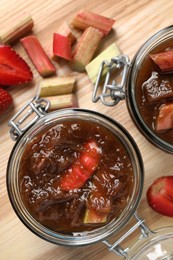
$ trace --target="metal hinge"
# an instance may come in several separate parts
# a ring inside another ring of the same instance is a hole
[[[127,248],[123,249],[120,244],[130,235],[136,230],[139,228],[140,228],[141,234],[140,239],[142,235],[143,238],[147,238],[150,234],[154,234],[153,233],[147,226],[144,222],[144,220],[140,219],[137,214],[136,212],[134,215],[134,216],[137,221],[137,223],[133,226],[122,236],[116,241],[112,244],[111,244],[106,240],[103,241],[104,244],[106,244],[110,251],[121,257],[127,258],[128,254],[129,248]]]
[[[128,69],[130,65],[130,61],[128,57],[129,56],[122,55],[118,56],[111,59],[111,62],[105,61],[102,62],[99,69],[96,81],[93,92],[92,100],[95,104],[98,100],[101,100],[104,105],[109,106],[113,106],[117,104],[121,100],[125,99],[125,85],[127,78],[128,73]],[[114,71],[115,67],[117,69],[122,69],[121,82],[118,84],[114,79],[110,85],[110,82],[111,72]],[[99,85],[102,79],[102,75],[105,68],[107,71],[105,77],[105,82],[104,80],[102,91],[100,95],[98,93],[99,89]]]
[[[16,141],[22,134],[40,118],[44,116],[48,110],[48,109],[50,105],[49,101],[46,99],[40,98],[37,96],[36,95],[33,99],[26,103],[24,107],[21,108],[11,120],[10,119],[8,124],[10,128],[11,127],[10,131],[10,135],[12,139],[12,140]],[[24,125],[23,126],[24,123],[30,117],[31,119]]]

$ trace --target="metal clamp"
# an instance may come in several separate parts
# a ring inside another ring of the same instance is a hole
[[[12,140],[16,141],[24,132],[40,118],[44,116],[48,110],[50,103],[47,99],[40,98],[37,96],[36,95],[33,99],[26,103],[26,105],[20,109],[12,119],[11,119],[8,124],[10,128],[11,127],[10,131],[10,135],[12,139]],[[26,120],[30,117],[32,117],[33,115],[33,118],[26,124],[22,127],[20,127],[24,122]],[[23,112],[23,116],[21,118],[21,116]]]
[[[134,216],[137,221],[137,223],[128,230],[125,234],[112,244],[111,244],[106,240],[103,241],[104,244],[106,244],[110,251],[111,251],[117,255],[121,257],[122,257],[126,258],[128,255],[129,248],[127,248],[123,249],[120,245],[120,243],[121,243],[130,235],[138,228],[140,228],[141,234],[140,239],[142,235],[143,238],[147,238],[150,234],[154,234],[153,233],[146,225],[143,220],[138,217],[137,213],[135,213]]]
[[[102,102],[105,105],[109,106],[113,106],[119,103],[119,101],[125,99],[125,84],[127,77],[128,67],[130,66],[130,62],[128,57],[124,55],[120,55],[122,56],[118,56],[111,59],[111,62],[103,61],[100,66],[97,77],[93,92],[92,100],[95,104],[100,98]],[[112,72],[114,68],[121,69],[123,69],[122,74],[122,78],[120,84],[113,80],[111,84],[109,84],[111,73]],[[107,71],[105,76],[105,80],[103,86],[102,93],[98,96],[99,84],[101,82],[103,73],[105,70]],[[110,99],[111,97],[111,101],[109,101]]]

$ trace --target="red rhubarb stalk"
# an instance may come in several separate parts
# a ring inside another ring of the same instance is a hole
[[[93,174],[97,168],[100,160],[100,152],[96,142],[94,141],[88,141],[84,146],[83,150],[79,156],[78,160],[70,167],[65,171],[61,178],[60,182],[62,190],[68,191],[71,190],[77,189],[82,187],[86,182]]]
[[[156,119],[156,130],[157,132],[161,131],[165,131],[169,129],[173,128],[173,105],[171,102],[170,104],[162,105],[159,110],[159,113]]]
[[[72,60],[72,59],[71,42],[69,38],[66,36],[60,35],[62,34],[54,33],[53,44],[53,51],[54,55],[68,60]]]
[[[97,14],[86,10],[82,10],[76,14],[71,23],[74,27],[84,30],[88,27],[93,27],[99,30],[105,35],[107,35],[110,31],[115,21],[114,19],[108,18],[104,16]]]
[[[162,73],[163,72],[168,72],[173,71],[173,50],[169,50],[171,51],[167,51],[155,54],[150,54],[150,58],[153,60],[156,65],[158,65]]]
[[[42,77],[46,77],[51,75],[55,73],[56,71],[56,70],[53,64],[52,64],[44,50],[39,41],[36,37],[32,35],[33,36],[28,36],[20,40],[27,53],[30,58],[35,66],[37,70]]]

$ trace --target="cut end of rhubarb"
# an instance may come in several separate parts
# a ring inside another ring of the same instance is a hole
[[[60,28],[59,27],[58,34],[59,34],[64,36],[68,38],[69,38],[69,39],[71,42],[72,45],[76,40],[76,37],[70,26],[69,26],[67,22],[64,22]]]

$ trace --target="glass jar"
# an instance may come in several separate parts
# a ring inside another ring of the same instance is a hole
[[[110,106],[114,106],[120,101],[124,99],[126,100],[127,107],[131,117],[139,130],[150,142],[159,148],[169,153],[173,153],[173,145],[165,141],[149,128],[146,123],[140,112],[137,104],[136,91],[136,85],[137,77],[141,71],[142,64],[151,51],[161,44],[173,38],[173,26],[170,26],[163,29],[155,34],[144,43],[138,51],[132,61],[130,62],[128,57],[124,55],[117,57],[113,58],[109,64],[106,60],[101,64],[97,79],[93,93],[93,102],[97,102],[100,98],[103,104]],[[111,72],[114,68],[114,67],[123,69],[120,84],[114,81],[110,84]],[[105,80],[102,92],[100,95],[98,94],[99,90],[99,86],[101,79],[102,71],[106,66],[108,70]]]
[[[101,241],[122,229],[136,213],[135,212],[140,200],[143,188],[144,172],[142,159],[138,148],[133,139],[125,129],[120,124],[104,115],[92,111],[80,109],[71,109],[61,110],[43,115],[35,105],[35,101],[33,99],[28,105],[33,108],[33,113],[40,114],[40,118],[33,126],[25,127],[24,130],[19,128],[19,124],[14,125],[14,120],[9,121],[12,126],[12,130],[11,132],[12,136],[16,138],[17,133],[21,132],[22,134],[18,134],[17,141],[11,153],[8,164],[7,171],[7,187],[10,200],[13,207],[20,220],[33,232],[40,237],[50,242],[61,245],[74,246],[88,245],[96,242]],[[134,186],[131,197],[126,207],[118,218],[113,220],[105,226],[96,229],[92,231],[84,232],[74,232],[72,235],[57,233],[45,227],[36,221],[27,210],[23,203],[19,189],[19,167],[22,155],[28,142],[44,129],[52,126],[58,123],[68,120],[74,120],[79,119],[86,121],[94,122],[105,127],[115,135],[123,145],[127,152],[132,163],[134,178]]]

